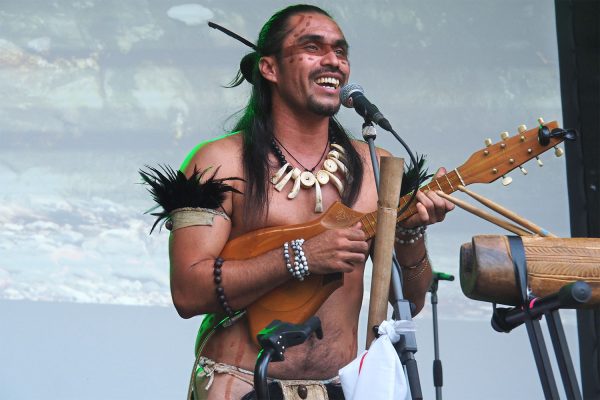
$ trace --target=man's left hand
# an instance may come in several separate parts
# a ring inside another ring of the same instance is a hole
[[[401,226],[405,228],[413,228],[419,226],[424,226],[433,224],[444,220],[448,212],[454,209],[455,205],[449,201],[444,199],[435,193],[435,191],[423,191],[419,190],[416,196],[417,205],[416,205],[417,213],[399,224]],[[442,167],[435,174],[434,179],[438,178],[446,174],[446,169]]]

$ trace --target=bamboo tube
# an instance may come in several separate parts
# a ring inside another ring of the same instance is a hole
[[[381,169],[377,218],[377,223],[373,262],[367,331],[366,348],[368,349],[374,338],[373,326],[377,325],[387,319],[387,314],[392,262],[392,255],[395,237],[395,228],[397,211],[400,195],[400,190],[403,172],[404,159],[393,157],[381,157]]]
[[[488,199],[483,196],[469,190],[460,184],[457,189],[467,194],[484,205],[533,232],[541,236],[548,237],[557,237],[555,235],[513,212]]]
[[[448,200],[467,211],[509,231],[517,235],[522,236],[532,236],[531,232],[529,232],[515,225],[503,220],[498,218],[467,203],[463,201],[438,190],[436,193],[441,197]]]

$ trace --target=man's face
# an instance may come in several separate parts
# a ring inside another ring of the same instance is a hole
[[[281,56],[278,61],[277,91],[283,100],[295,107],[306,108],[317,115],[331,116],[338,112],[340,105],[339,93],[341,88],[347,81],[350,71],[348,56],[348,46],[342,33],[336,23],[327,16],[316,13],[303,13],[292,16],[288,21],[288,31],[283,43]]]

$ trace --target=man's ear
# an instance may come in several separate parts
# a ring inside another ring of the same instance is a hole
[[[262,56],[259,61],[259,70],[261,74],[264,78],[270,82],[275,83],[278,81],[278,66],[276,61],[273,56]]]

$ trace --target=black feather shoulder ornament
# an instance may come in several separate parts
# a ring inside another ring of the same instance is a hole
[[[239,177],[215,178],[219,168],[214,169],[212,176],[207,175],[212,166],[200,171],[195,168],[189,179],[180,169],[176,171],[169,166],[163,165],[159,169],[146,165],[147,171],[141,169],[139,173],[145,184],[149,186],[148,190],[157,205],[145,213],[158,217],[150,230],[150,234],[162,220],[163,225],[170,220],[171,213],[175,210],[185,208],[200,208],[212,210],[223,210],[222,205],[227,192],[240,193],[240,191],[225,182],[235,180],[244,181]],[[160,207],[161,212],[151,212]]]
[[[427,180],[433,176],[433,174],[428,174],[428,170],[425,166],[425,156],[417,154],[416,159],[417,163],[416,166],[411,163],[410,165],[406,165],[402,181],[400,194],[403,196],[413,191],[417,180],[419,187]]]

